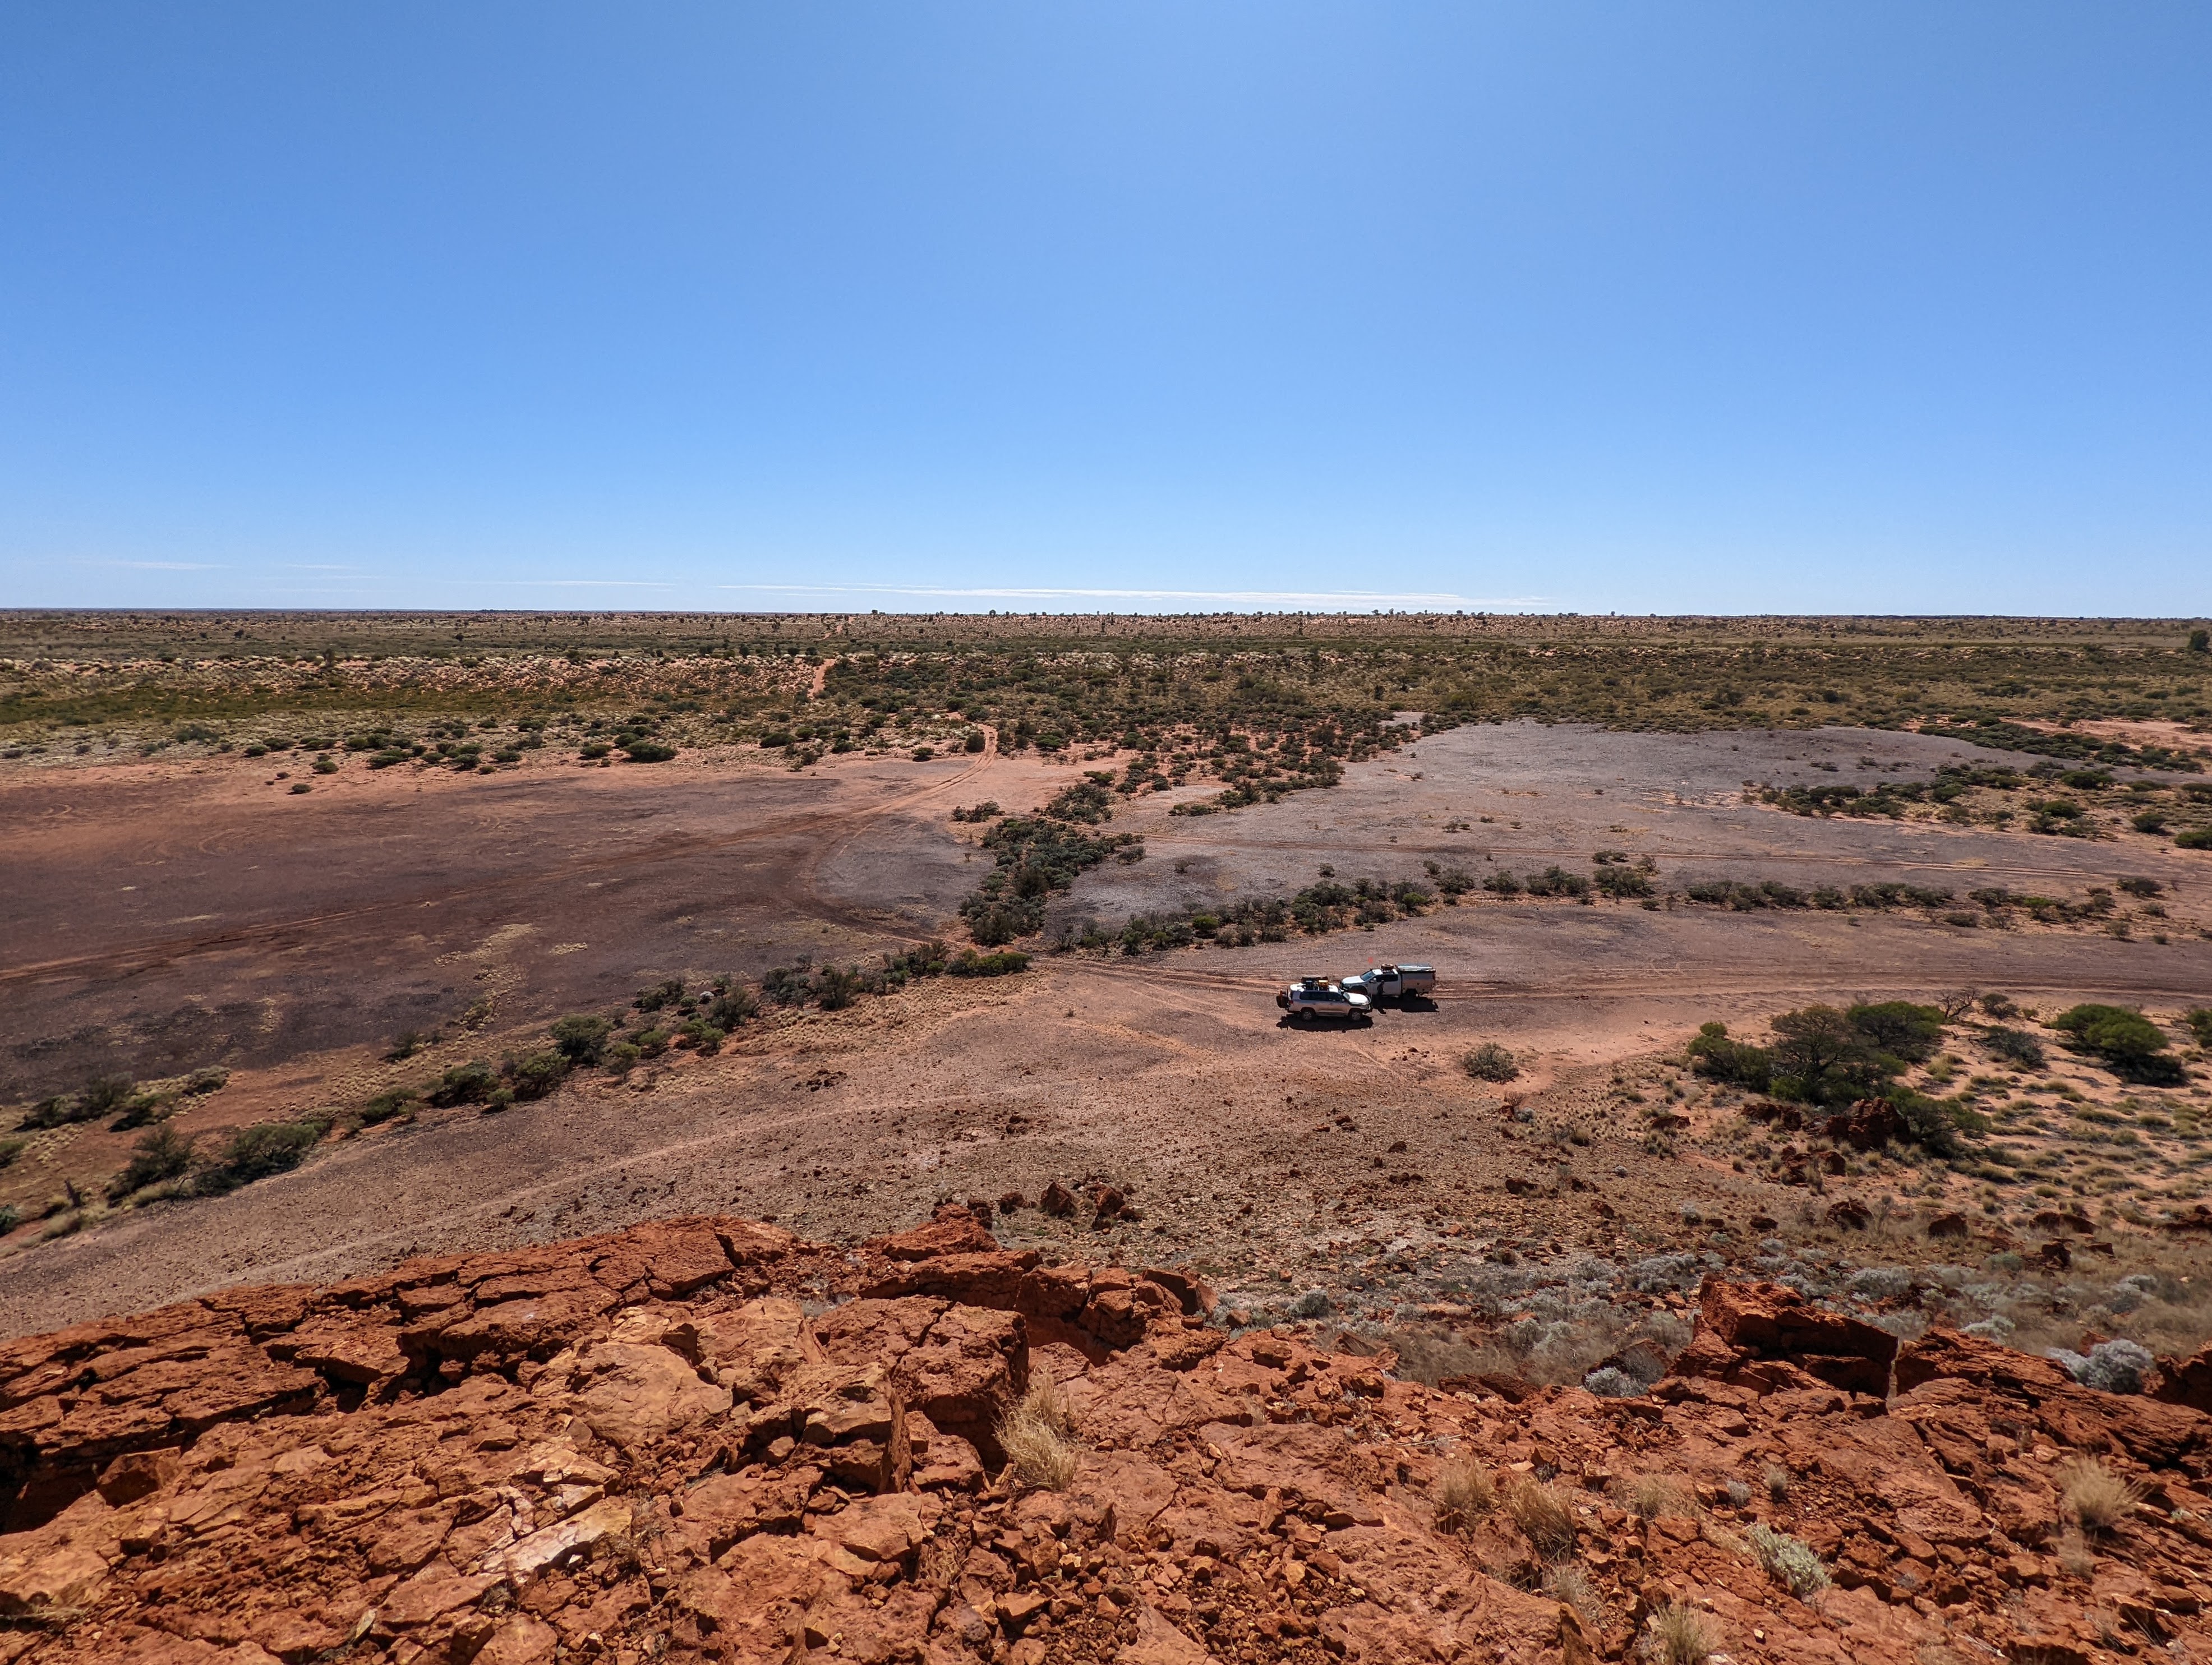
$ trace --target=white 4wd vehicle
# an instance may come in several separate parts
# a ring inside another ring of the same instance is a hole
[[[1436,975],[1432,965],[1393,965],[1373,966],[1363,972],[1341,979],[1341,987],[1365,994],[1371,1004],[1384,1000],[1399,1000],[1431,994],[1436,986]]]
[[[1276,1003],[1298,1022],[1309,1024],[1323,1018],[1360,1022],[1371,1022],[1371,1005],[1365,994],[1349,990],[1331,981],[1318,977],[1306,977],[1276,996]]]

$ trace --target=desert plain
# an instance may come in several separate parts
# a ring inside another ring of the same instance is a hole
[[[1206,1294],[1190,1320],[1238,1339],[1278,1334],[1462,1395],[1644,1394],[1684,1352],[1700,1291],[1756,1280],[1893,1346],[1956,1332],[1986,1347],[2172,1371],[2210,1335],[2212,659],[2187,622],[836,619],[21,615],[9,619],[0,768],[0,1097],[12,1106],[0,1174],[0,1327],[21,1337],[269,1285],[346,1285],[674,1219],[748,1219],[828,1268],[776,1285],[817,1316],[854,1297],[839,1273],[926,1221],[1045,1267],[1129,1268]],[[1405,963],[1434,966],[1435,990],[1349,1023],[1297,1024],[1275,1000],[1290,981]],[[1062,1361],[1069,1381],[1113,1349],[1087,1331]],[[991,1468],[1007,1460],[983,1422],[966,1431]],[[1296,1654],[1280,1627],[1254,1657]]]

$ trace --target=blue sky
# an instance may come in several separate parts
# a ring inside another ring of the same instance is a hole
[[[1031,3],[152,5],[21,0],[0,14],[0,605],[1006,608],[1391,605],[1563,611],[2212,611],[2212,11],[2200,4],[1528,4]]]

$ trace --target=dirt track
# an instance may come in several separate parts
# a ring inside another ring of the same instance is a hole
[[[1702,1019],[1748,1020],[1810,998],[1917,994],[1970,983],[2048,1000],[2106,995],[2166,1009],[2212,999],[2197,858],[2125,845],[1790,817],[1741,803],[1741,782],[1867,757],[1927,768],[1963,748],[1908,735],[1644,737],[1516,726],[1462,729],[1349,774],[1343,787],[1223,816],[1171,818],[1151,799],[1115,818],[1149,840],[1147,860],[1089,875],[1057,911],[1116,920],[1132,908],[1295,888],[1328,862],[1345,876],[1419,877],[1425,859],[1527,870],[1610,848],[1656,856],[1663,876],[2031,884],[2069,892],[2138,872],[2175,884],[2168,944],[2076,933],[1960,931],[1917,915],[1756,914],[1483,899],[1367,934],[1139,960],[1047,961],[1023,979],[924,986],[842,1012],[775,1019],[716,1059],[682,1060],[496,1115],[441,1111],[328,1148],[305,1168],[217,1200],[153,1207],[21,1254],[8,1266],[0,1328],[37,1329],[239,1279],[331,1279],[420,1253],[567,1236],[681,1209],[772,1215],[813,1236],[859,1236],[909,1221],[934,1201],[1097,1176],[1123,1184],[1149,1218],[1121,1231],[1132,1257],[1180,1253],[1242,1276],[1285,1274],[1342,1232],[1373,1237],[1455,1207],[1542,1240],[1605,1242],[1609,1230],[1496,1192],[1500,1176],[1549,1170],[1453,1060],[1476,1040],[1501,1039],[1532,1065],[1516,1089],[1571,1114],[1615,1064],[1673,1048]],[[13,1093],[50,1091],[110,1062],[145,1077],[227,1060],[234,1082],[188,1115],[188,1132],[305,1109],[425,1071],[375,1061],[389,1036],[492,1001],[480,1037],[459,1035],[429,1061],[486,1054],[556,1012],[603,1005],[672,969],[754,971],[804,953],[841,959],[944,926],[979,871],[949,808],[988,797],[1017,810],[1049,796],[1072,771],[987,753],[975,760],[844,762],[802,775],[711,759],[647,769],[536,769],[499,779],[375,776],[356,767],[296,799],[254,767],[47,771],[0,788],[0,828],[18,884],[1,900]],[[1267,991],[1288,975],[1351,969],[1373,957],[1432,957],[1445,975],[1437,1006],[1344,1035],[1285,1032]],[[1750,1211],[1776,1200],[1759,1181],[1650,1157],[1624,1131],[1604,1128],[1576,1162],[1636,1219],[1657,1222],[1686,1194]],[[113,1167],[129,1138],[82,1127],[40,1146],[7,1176],[15,1194]],[[1066,1235],[1025,1211],[1011,1235]]]

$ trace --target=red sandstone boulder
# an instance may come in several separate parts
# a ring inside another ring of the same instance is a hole
[[[1891,1364],[1898,1352],[1897,1338],[1873,1326],[1820,1308],[1793,1290],[1778,1285],[1711,1281],[1705,1288],[1692,1345],[1674,1362],[1676,1376],[1704,1376],[1752,1387],[1760,1392],[1822,1383],[1847,1391],[1879,1396],[1888,1393]]]
[[[893,1261],[923,1261],[950,1255],[989,1252],[1000,1246],[975,1208],[948,1204],[941,1207],[929,1224],[883,1240],[878,1247],[884,1256]]]

